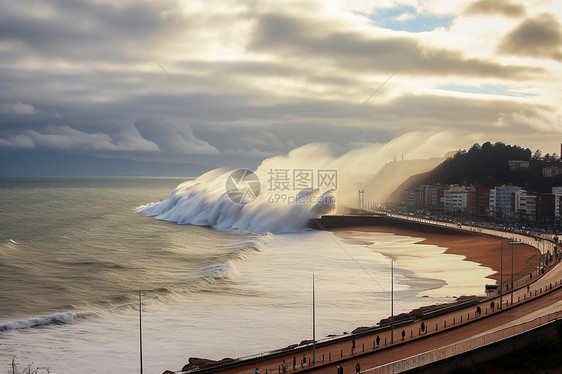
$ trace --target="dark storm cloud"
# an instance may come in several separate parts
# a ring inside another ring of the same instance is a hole
[[[524,6],[520,4],[515,4],[508,0],[481,0],[473,3],[468,6],[464,11],[464,15],[470,16],[479,15],[492,15],[496,14],[508,17],[521,17],[525,15],[526,11]]]
[[[377,72],[390,73],[409,58],[406,70],[408,74],[429,74],[442,76],[453,75],[488,78],[530,79],[543,70],[519,66],[506,66],[491,62],[472,58],[467,59],[459,52],[437,48],[427,48],[411,37],[387,36],[383,38],[376,38],[357,33],[333,30],[331,25],[324,23],[315,24],[307,20],[287,15],[271,14],[260,18],[254,32],[254,38],[250,45],[251,49],[262,52],[266,51],[283,55],[290,59],[299,59],[303,61],[332,64],[345,69],[353,68],[370,73]]]
[[[407,131],[473,128],[483,132],[503,114],[518,110],[520,103],[482,98],[435,96],[433,88],[452,81],[480,87],[478,82],[500,81],[507,87],[513,82],[545,77],[545,70],[531,63],[527,66],[503,65],[496,61],[466,57],[461,46],[453,50],[429,45],[446,45],[439,38],[454,35],[453,29],[418,35],[355,24],[350,13],[329,11],[321,1],[284,7],[279,14],[267,13],[282,6],[251,5],[251,1],[194,2],[174,0],[154,1],[14,1],[0,0],[0,148],[58,148],[130,154],[146,154],[147,159],[174,157],[218,160],[216,165],[234,163],[238,159],[258,159],[286,152],[302,145],[327,139],[335,128],[340,130],[331,139],[343,148],[362,142],[385,142]],[[388,86],[376,92],[382,82],[402,63],[407,63]],[[356,109],[375,91],[376,95],[356,114]],[[480,22],[479,17],[471,17],[470,22]]]
[[[501,53],[524,56],[551,58],[557,60],[562,61],[562,55],[561,51],[562,43],[562,29],[560,24],[554,16],[548,13],[544,13],[534,18],[527,19],[508,34],[500,44],[499,49]]]
[[[66,0],[24,1],[15,2],[2,1],[2,12],[0,12],[0,40],[18,43],[26,48],[29,54],[69,58],[82,61],[91,59],[108,61],[122,59],[141,52],[137,49],[150,45],[151,41],[163,34],[173,32],[180,22],[172,17],[164,18],[160,16],[165,10],[174,6],[170,0],[156,3],[133,3],[125,5]]]

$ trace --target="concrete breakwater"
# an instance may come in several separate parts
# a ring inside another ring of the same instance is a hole
[[[325,215],[320,218],[310,220],[307,227],[320,230],[327,230],[350,227],[377,226],[393,227],[429,233],[443,234],[476,235],[475,233],[448,226],[435,224],[425,221],[407,220],[389,216],[384,214],[374,214],[370,215]]]

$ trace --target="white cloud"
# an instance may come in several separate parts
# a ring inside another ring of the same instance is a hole
[[[405,12],[394,18],[398,21],[405,21],[410,20],[416,17],[415,16],[415,15],[411,13],[407,12]]]
[[[144,138],[149,139],[153,142],[158,145],[159,149],[164,152],[179,153],[199,155],[220,155],[221,153],[218,149],[210,144],[206,141],[201,139],[194,135],[192,127],[183,121],[166,119],[157,119],[149,121],[137,121],[134,128],[140,132]]]
[[[53,0],[46,0],[28,9],[19,3],[1,0],[0,24],[7,30],[0,40],[0,86],[0,146],[18,148],[52,148],[173,153],[229,158],[281,154],[308,142],[322,141],[352,115],[346,126],[330,140],[343,149],[365,142],[380,142],[425,130],[440,134],[461,134],[454,144],[486,141],[486,131],[507,143],[524,138],[524,131],[543,134],[544,144],[553,142],[549,132],[559,132],[560,114],[553,108],[562,101],[562,65],[554,60],[538,59],[534,49],[522,49],[524,38],[510,38],[509,51],[529,53],[498,54],[498,45],[527,18],[541,20],[538,14],[551,13],[551,25],[560,24],[562,10],[543,0],[493,2],[489,0],[383,0],[375,2],[368,0],[307,0],[259,2],[252,0],[186,1],[176,0],[135,2],[83,1],[68,8]],[[380,9],[400,6],[403,11],[401,19],[407,23],[413,13],[426,16],[451,16],[452,26],[419,33],[383,29],[366,16]],[[497,97],[481,97],[434,89],[456,86],[500,86],[505,93],[524,90],[533,94],[516,97],[497,91]],[[426,141],[427,146],[415,148],[420,155],[434,147],[453,147],[454,135],[444,138],[437,142]],[[249,153],[234,144],[229,134],[217,127],[214,117],[248,149]],[[351,115],[386,80],[386,84],[358,113]],[[548,51],[555,51],[556,43],[550,43]],[[473,3],[470,16],[464,12]],[[152,54],[165,70],[148,56]],[[207,109],[202,110],[190,95]],[[403,67],[393,75],[403,61]]]
[[[549,110],[535,106],[531,106],[524,110],[502,115],[498,121],[498,126],[506,127],[523,126],[544,133],[562,133],[562,114],[559,110],[555,111]]]
[[[165,134],[165,139],[168,149],[173,152],[206,155],[217,155],[221,153],[220,151],[205,141],[197,138],[193,133],[192,126],[186,125],[182,127],[178,127],[174,130],[170,131],[169,127]]]
[[[154,152],[159,150],[155,143],[143,139],[134,127],[129,127],[117,134],[117,139],[112,139],[109,135],[101,133],[88,133],[73,129],[69,126],[63,126],[49,125],[40,131],[36,130],[23,130],[20,134],[14,135],[4,139],[0,139],[0,146],[12,148],[39,148],[77,150],[87,150],[130,151],[137,151]]]

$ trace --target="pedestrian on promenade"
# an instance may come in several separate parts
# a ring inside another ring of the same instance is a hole
[[[305,354],[304,353],[302,359],[301,363],[301,367],[306,367],[307,361]]]
[[[256,368],[253,374],[260,374],[259,370],[260,369]]]
[[[288,364],[284,361],[286,360],[283,360],[281,365],[282,367],[282,371],[285,372],[288,370]]]
[[[355,367],[356,373],[360,374],[358,373],[360,373],[360,365],[358,362]]]
[[[406,339],[405,338],[406,333],[405,330],[402,330],[401,336],[402,334],[402,340]]]
[[[425,332],[425,324],[422,320],[421,325],[421,332]]]

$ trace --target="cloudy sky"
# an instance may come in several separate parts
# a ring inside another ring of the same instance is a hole
[[[409,157],[429,157],[487,141],[497,141],[559,154],[562,140],[562,0],[303,0],[299,1],[99,0],[0,0],[0,151],[45,150],[146,160],[202,163],[208,166],[255,166],[261,160],[314,142],[339,154],[371,144],[396,144],[388,150]],[[416,144],[430,140],[435,141],[413,153]]]

